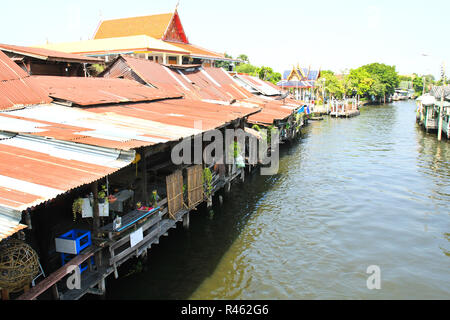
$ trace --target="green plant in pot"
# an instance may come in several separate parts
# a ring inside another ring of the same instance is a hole
[[[81,214],[82,212],[83,200],[82,198],[78,198],[74,200],[72,207],[73,217],[73,221],[76,221],[77,214]]]
[[[102,185],[102,187],[101,191],[98,192],[98,202],[100,203],[104,203],[108,201],[107,197],[106,186],[104,185]]]

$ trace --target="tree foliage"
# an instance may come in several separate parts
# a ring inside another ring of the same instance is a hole
[[[323,70],[325,71],[321,71],[321,78],[325,79],[324,83],[320,81],[318,82],[324,85],[324,89],[328,94],[330,96],[340,99],[343,97],[344,93],[344,89],[343,82],[340,80],[338,78],[334,73],[334,72],[327,70]]]
[[[222,68],[229,70],[229,69],[232,64],[232,62],[228,61],[217,61],[214,63],[215,67]],[[226,53],[224,54],[225,58],[233,59],[234,58]]]
[[[392,95],[399,84],[400,78],[397,73],[394,66],[390,66],[378,63],[371,63],[352,70],[339,78],[331,71],[321,71],[321,78],[325,78],[325,90],[332,96],[336,98],[341,98],[344,96],[359,96],[365,98],[381,99]]]
[[[251,65],[250,63],[246,63],[240,65],[236,67],[236,72],[240,73],[244,73],[260,78],[260,79],[272,82],[273,84],[277,84],[281,79],[281,74],[277,72],[274,72],[272,68],[264,66],[259,67],[257,66]],[[240,57],[243,56],[248,57],[244,55],[240,55]]]

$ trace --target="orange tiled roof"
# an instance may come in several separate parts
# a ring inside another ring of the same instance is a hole
[[[93,39],[99,39],[121,37],[137,35],[146,35],[158,39],[162,38],[172,18],[174,13],[168,13],[166,14],[162,14],[145,16],[126,18],[110,20],[106,20],[101,23],[96,32]]]

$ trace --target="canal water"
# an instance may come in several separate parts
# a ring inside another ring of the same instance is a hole
[[[231,193],[225,196],[223,206],[215,205],[213,212],[202,210],[191,214],[191,226],[189,230],[178,227],[149,251],[148,261],[144,264],[120,269],[121,279],[107,281],[107,299],[450,299],[450,142],[445,140],[438,142],[435,134],[426,134],[415,124],[415,102],[398,102],[386,105],[362,107],[360,117],[348,119],[326,118],[322,121],[311,122],[305,129],[303,139],[282,151],[279,174],[272,176],[251,176],[244,182],[233,185]],[[368,290],[366,283],[368,277],[367,268],[372,265],[379,266],[381,273],[381,290]]]

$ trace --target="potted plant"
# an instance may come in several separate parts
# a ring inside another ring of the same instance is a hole
[[[156,208],[159,201],[161,200],[157,192],[157,190],[153,190],[152,193],[150,200],[150,202],[153,208]],[[183,190],[185,186],[186,185],[183,185]]]
[[[106,194],[107,194],[106,190],[106,186],[104,185],[102,185],[102,187],[101,191],[98,192],[98,202],[101,203],[105,203],[105,201],[108,201]]]
[[[73,221],[76,221],[76,218],[77,214],[81,214],[82,212],[83,203],[83,199],[82,198],[78,198],[76,199],[75,199],[72,206],[73,216]]]

